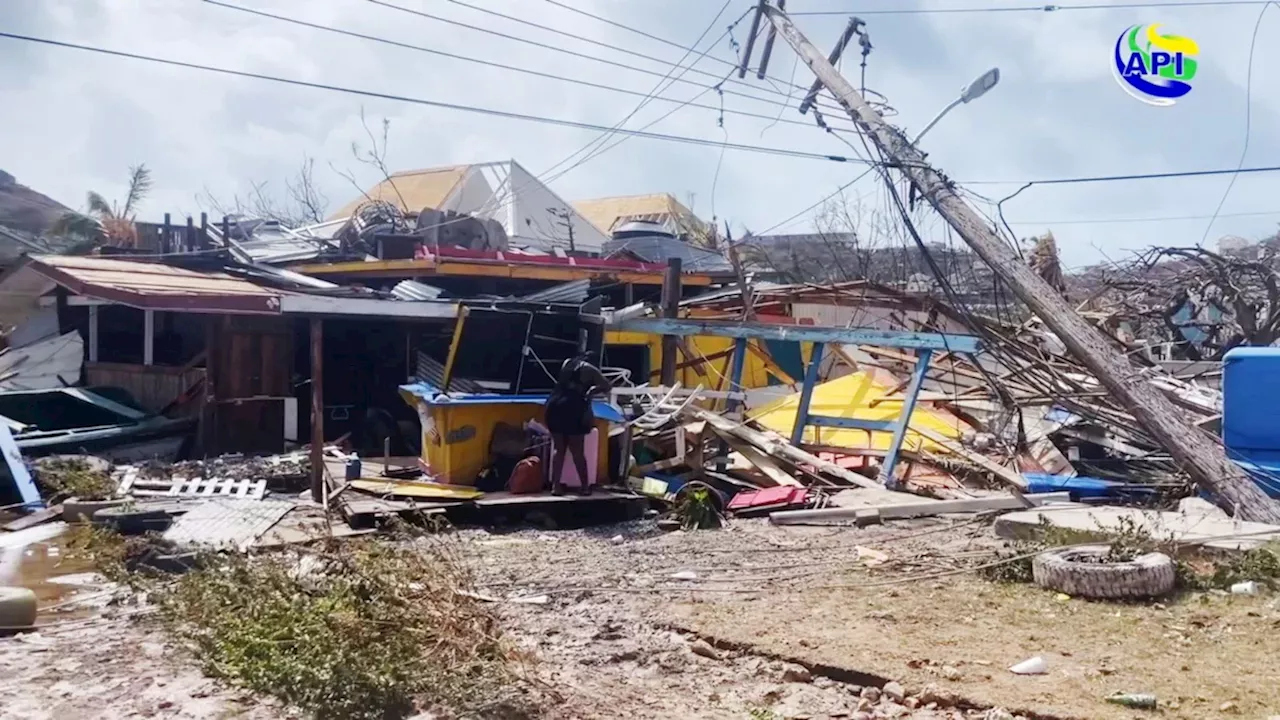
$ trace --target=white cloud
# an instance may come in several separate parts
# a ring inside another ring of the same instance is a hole
[[[1002,68],[1002,82],[990,95],[949,115],[924,141],[933,161],[959,182],[1157,172],[1235,166],[1243,140],[1245,68],[1257,7],[866,16],[876,46],[869,60],[868,85],[888,95],[903,127],[920,128],[959,88],[990,65]],[[353,169],[364,183],[374,177],[350,158],[352,141],[368,146],[358,115],[392,120],[389,161],[396,169],[512,158],[538,173],[593,139],[595,133],[223,76],[0,39],[0,97],[0,166],[25,183],[74,205],[89,188],[118,196],[129,163],[147,162],[158,184],[145,213],[197,212],[197,194],[232,195],[265,178],[278,188],[304,156],[315,157],[324,192],[339,206],[356,191],[329,166]],[[212,65],[405,96],[611,125],[636,105],[635,97],[505,71],[290,25],[192,0],[8,0],[0,11],[3,30]],[[696,196],[696,209],[759,230],[784,219],[852,178],[860,166],[726,151],[717,177],[718,149],[635,138],[554,182],[553,187],[566,198],[663,191]],[[227,0],[261,10],[386,38],[645,93],[658,79],[352,0]],[[1019,233],[1043,232],[1043,221],[1212,214],[1228,177],[1033,187],[1005,206]],[[1130,23],[1159,22],[1200,42],[1203,60],[1195,91],[1174,108],[1150,108],[1127,97],[1109,75],[1114,37]],[[715,111],[687,107],[651,128],[658,132],[843,155],[852,150],[817,129],[726,114],[722,134]],[[1053,227],[1070,265],[1148,245],[1199,242],[1208,220],[1179,220],[1158,223],[1064,224]],[[691,43],[721,5],[717,2],[565,0],[572,5],[681,43]],[[1252,139],[1246,165],[1280,164],[1280,78],[1264,69],[1276,66],[1280,49],[1267,40],[1280,30],[1280,9],[1265,16],[1254,62]],[[536,0],[466,0],[475,4],[674,62],[682,51]],[[664,66],[478,12],[455,3],[391,0],[407,6],[552,45],[664,72]],[[1210,236],[1269,234],[1280,216],[1230,217],[1238,213],[1276,210],[1276,175],[1241,176]],[[846,22],[841,16],[796,18],[820,48],[828,49]],[[726,95],[724,107],[804,120],[794,109]],[[770,74],[788,78],[795,58],[779,39]],[[656,101],[627,125],[637,128],[673,107]],[[734,2],[709,36],[714,37],[752,3]],[[792,0],[792,10],[833,10],[834,2]],[[873,202],[884,199],[872,176],[855,188]],[[972,185],[973,190],[999,198],[1018,186]],[[765,96],[768,87],[748,76],[749,84],[724,87]],[[687,100],[701,89],[680,83],[666,95]],[[843,69],[852,79],[858,73],[856,49],[851,49]],[[719,75],[730,67],[708,59],[697,67]],[[711,55],[732,60],[729,44],[721,41]],[[795,82],[805,86],[812,78],[801,65]],[[710,91],[699,102],[719,104]],[[882,0],[871,8],[901,7]]]

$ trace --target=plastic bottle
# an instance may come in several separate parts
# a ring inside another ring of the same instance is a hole
[[[1156,696],[1152,694],[1140,693],[1119,693],[1106,698],[1106,702],[1132,708],[1145,709],[1155,709],[1159,706]]]

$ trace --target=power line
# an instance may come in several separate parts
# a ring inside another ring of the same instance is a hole
[[[1215,217],[1215,215],[1186,215],[1182,216],[1160,216],[1116,218],[1069,219],[1049,220],[1012,220],[1011,224],[1030,225],[1048,225],[1101,224],[1149,223],[1202,220]],[[1217,218],[1275,216],[1280,215],[1280,210],[1273,211],[1263,211],[1217,214]]]
[[[293,79],[157,57],[0,31],[0,37],[56,47],[137,60],[237,77],[247,78],[359,96],[524,121],[579,129],[612,131],[637,137],[719,148],[720,142],[703,138],[610,128],[598,124],[512,112],[483,107],[444,102],[361,89]],[[807,152],[774,147],[742,144],[727,144],[728,149],[787,157],[860,164],[860,160],[837,155]]]
[[[380,0],[366,0],[373,4],[404,13],[476,31],[590,61],[653,76],[662,77],[664,73],[560,47],[487,28],[458,21]],[[570,33],[555,28],[465,3],[451,0],[458,5],[582,41],[599,45],[625,54],[629,54],[667,66],[673,65],[666,60]],[[742,92],[730,91],[732,95],[776,105],[782,102],[775,98],[762,97]],[[738,81],[730,81],[747,87],[778,95],[782,94],[770,88],[765,88]],[[704,70],[692,69],[695,74],[716,78],[715,74]],[[696,80],[680,80],[684,83],[704,87],[703,83]]]
[[[637,91],[525,68],[398,41],[302,20],[214,0],[201,0],[207,4],[317,30],[369,41],[505,70],[617,93],[659,100],[672,103],[681,103],[680,100]],[[684,102],[684,106],[769,120],[776,119],[773,115],[723,108],[711,105]],[[781,120],[788,124],[808,126],[808,122],[797,120]],[[777,101],[767,99],[743,96],[777,105]]]
[[[720,40],[731,35],[733,28],[746,16],[745,12],[728,25],[724,32],[711,43],[686,67],[673,77],[672,72],[678,69],[714,27],[733,0],[726,0],[720,9],[693,44],[693,49],[685,52],[681,57],[653,87],[645,98],[640,101],[631,111],[615,124],[612,129],[594,138],[581,148],[546,170],[543,175],[548,175],[580,154],[585,153],[582,158],[567,167],[548,181],[560,178],[574,169],[592,160],[621,142],[615,144],[609,148],[603,147],[616,132],[647,106],[653,97],[668,89],[699,62],[706,57]],[[686,105],[692,103],[712,89],[719,89],[728,75],[714,86],[705,86],[703,91],[686,101]],[[679,105],[659,119],[664,119],[685,106]],[[656,123],[651,123],[641,129],[646,129]]]
[[[1134,2],[1114,4],[1104,4],[1100,3],[1069,5],[985,6],[950,8],[903,8],[855,11],[859,16],[882,15],[961,14],[1035,12],[1047,12],[1157,8],[1164,10],[1168,9],[1265,5],[1269,0],[1204,0],[1185,2]],[[855,14],[854,11],[802,11],[787,13],[791,16],[831,16]]]
[[[616,147],[631,136],[625,135],[614,144],[604,147],[608,140],[633,117],[646,106],[653,96],[667,89],[705,57],[745,16],[745,12],[728,26],[726,30],[711,43],[688,66],[680,67],[694,50],[687,51],[653,87],[647,97],[641,101],[609,130],[599,135],[580,148],[548,168],[519,189],[513,187],[495,208],[494,213],[515,202],[521,193],[536,182],[548,184],[562,177],[577,168]],[[720,85],[707,86],[699,93],[641,128],[645,130],[663,120]],[[731,4],[732,0],[727,0],[693,44],[695,48],[704,39]],[[582,157],[552,176],[547,177],[559,168],[585,152]],[[672,72],[678,69],[679,73],[672,77]],[[669,77],[672,81],[662,87]]]
[[[1264,16],[1273,3],[1269,2],[1264,4],[1255,22],[1250,45],[1247,63],[1244,142],[1237,165],[1238,168],[1243,166],[1248,152],[1251,134],[1252,88],[1253,64],[1259,29]],[[1239,176],[1238,174],[1233,174],[1216,208],[1213,216],[1206,227],[1201,240],[1201,245],[1206,241],[1217,217],[1229,196]]]
[[[1238,173],[1246,174],[1273,172],[1280,171],[1280,166],[1264,166],[1248,168],[1226,168],[1206,170],[1102,176],[1093,176],[1015,181],[1009,180],[965,181],[967,185],[1023,184],[1027,187],[1038,185],[1047,185],[1127,181],[1211,176]]]
[[[548,25],[521,18],[459,0],[447,0],[453,4],[489,15],[625,54],[641,58],[664,65],[670,65],[670,62],[657,57],[567,31]],[[571,51],[530,40],[474,26],[396,5],[380,0],[367,0],[375,4],[432,19],[489,33],[590,60],[656,75],[656,71],[646,70],[602,58]],[[781,96],[785,94],[777,90],[730,78],[729,83]],[[663,40],[664,43],[687,52],[696,52],[695,48],[682,45],[671,41]],[[763,101],[768,99],[733,91],[725,91],[730,94]],[[716,77],[715,73],[702,70],[693,70],[697,74],[709,77]],[[735,64],[719,58],[711,57],[717,62],[731,65]],[[683,81],[696,84],[697,81]]]

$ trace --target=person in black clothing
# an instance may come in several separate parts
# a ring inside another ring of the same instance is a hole
[[[585,440],[594,427],[594,414],[591,407],[593,395],[607,390],[611,385],[598,368],[588,362],[585,353],[565,361],[561,369],[555,386],[545,403],[545,421],[553,440],[554,453],[552,461],[552,493],[559,496],[563,491],[562,479],[566,451],[572,454],[576,470],[582,484],[582,494],[591,494],[592,487],[587,483],[588,469],[585,448]]]

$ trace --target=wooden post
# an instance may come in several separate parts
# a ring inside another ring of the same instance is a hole
[[[89,324],[88,331],[88,361],[94,363],[98,362],[99,354],[99,324],[100,306],[95,304],[88,307],[88,320]]]
[[[1127,357],[1114,350],[1100,332],[1081,318],[1060,294],[1034,272],[956,193],[951,182],[927,163],[924,155],[897,129],[888,124],[782,12],[766,8],[770,21],[850,115],[860,131],[875,144],[889,165],[900,169],[915,187],[916,195],[928,201],[958,234],[1050,329],[1171,455],[1199,486],[1215,497],[1219,505],[1243,520],[1280,524],[1280,504],[1267,497],[1240,467],[1230,461],[1217,440],[1187,422],[1185,414],[1140,374]]]
[[[224,247],[231,248],[230,233],[230,221],[228,216],[224,215],[221,222],[221,226],[223,238]]]
[[[185,235],[181,247],[176,250],[182,252],[189,252],[195,249],[195,236],[194,219],[188,215]]]
[[[310,451],[311,473],[311,494],[313,502],[322,503],[325,497],[324,488],[325,467],[324,462],[324,415],[323,392],[323,321],[319,318],[312,318],[310,322],[311,376],[311,444]]]
[[[143,332],[144,336],[143,359],[143,365],[150,366],[154,364],[154,352],[155,314],[155,310],[144,310],[144,325]]]
[[[164,213],[163,226],[159,240],[158,247],[155,251],[162,254],[169,252],[169,240],[171,229],[171,215],[168,213]]]
[[[201,212],[201,228],[198,245],[197,249],[203,251],[209,249],[210,245],[209,236],[208,232],[209,228],[208,216],[206,212]]]
[[[668,262],[663,281],[661,310],[663,318],[674,319],[678,317],[681,294],[681,284],[682,262],[680,258],[671,258]],[[661,384],[669,387],[675,385],[677,353],[677,336],[663,335],[661,343]]]

